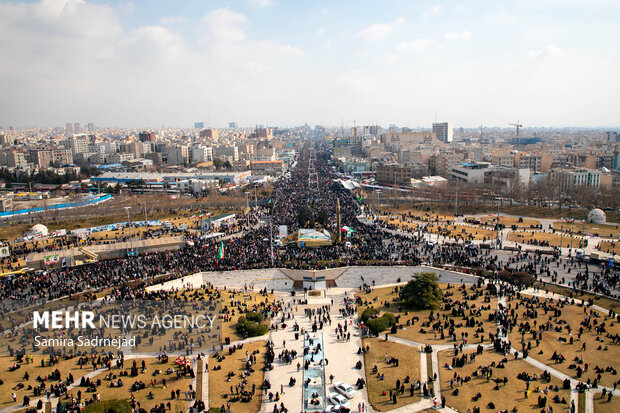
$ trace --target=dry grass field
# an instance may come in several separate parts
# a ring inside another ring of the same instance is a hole
[[[385,218],[380,218],[383,223],[383,224],[403,230],[408,231],[413,231],[417,230],[418,226],[416,223],[404,221],[401,219],[397,219],[391,218],[389,219]]]
[[[489,240],[496,236],[496,232],[492,230],[469,226],[463,225],[443,225],[431,224],[427,226],[427,230],[433,233],[460,239],[469,240]]]
[[[173,358],[166,364],[162,364],[155,358],[145,359],[148,370],[144,372],[139,368],[137,377],[120,376],[120,371],[130,371],[133,360],[126,360],[123,369],[118,369],[113,361],[112,370],[100,373],[90,380],[96,382],[99,378],[102,384],[97,387],[97,391],[101,396],[101,400],[117,399],[130,400],[132,392],[136,399],[147,411],[156,404],[171,402],[171,412],[186,411],[189,401],[185,401],[184,390],[189,390],[190,380],[189,376],[177,380],[176,373],[165,373],[168,368],[178,369]],[[11,372],[8,368],[15,364],[15,357],[4,356],[0,357],[0,369],[4,390],[0,396],[0,404],[2,408],[15,405],[21,405],[24,396],[29,396],[31,400],[35,399],[33,387],[39,384],[36,378],[46,379],[46,387],[59,382],[55,380],[47,379],[49,375],[58,368],[61,380],[66,381],[70,373],[74,377],[74,382],[79,384],[80,378],[92,372],[92,365],[87,365],[80,369],[77,357],[66,360],[61,359],[58,363],[50,367],[48,363],[49,356],[34,355],[34,362],[29,364],[21,363],[20,368]],[[75,398],[80,389],[82,399],[91,398],[94,393],[88,393],[87,388],[78,386],[69,392]],[[124,387],[110,387],[111,379],[104,378],[111,373],[120,377],[124,383]],[[149,386],[145,389],[131,392],[130,388],[133,383],[140,380]],[[172,400],[170,390],[181,390],[181,400]],[[17,403],[13,402],[11,393],[15,393],[17,397]],[[162,378],[167,378],[166,388],[163,387]],[[150,390],[153,394],[153,399],[146,398]],[[151,379],[157,379],[157,384],[151,385]],[[154,375],[155,370],[161,370],[162,374]],[[142,359],[137,359],[138,367],[140,367]],[[40,366],[43,359],[46,363],[45,367]],[[24,379],[26,372],[29,376],[28,380]]]
[[[254,412],[259,412],[262,398],[262,385],[264,378],[264,371],[263,371],[266,348],[266,341],[259,341],[242,345],[244,346],[231,355],[226,351],[222,352],[225,358],[218,362],[216,358],[212,356],[208,360],[209,368],[209,406],[216,408],[230,401],[231,387],[236,394],[236,387],[242,380],[246,382],[244,387],[247,391],[251,391],[252,385],[256,386],[255,394],[249,403],[244,403],[240,401],[230,403],[233,411]],[[255,371],[244,377],[241,376],[247,371],[246,366],[246,353],[251,355],[255,352],[259,352],[256,355],[256,363],[252,366]],[[213,369],[217,366],[222,368],[218,370]]]
[[[522,302],[517,310],[515,302],[513,306],[517,317],[517,325],[509,334],[512,345],[517,350],[522,351],[522,340],[526,343],[531,342],[532,348],[529,352],[530,356],[574,378],[585,382],[589,379],[592,383],[597,378],[599,384],[612,387],[614,382],[620,380],[619,376],[604,370],[611,368],[616,370],[620,369],[620,344],[614,344],[608,335],[620,334],[620,324],[604,314],[600,314],[593,310],[573,305],[566,304],[550,299],[546,300],[541,299],[541,305],[530,307],[538,313],[530,313],[531,317],[525,317],[528,309]],[[546,325],[542,340],[537,347],[532,334],[521,328],[521,324],[529,323],[530,329],[537,331],[541,325]],[[562,364],[551,359],[554,352],[561,355],[566,359]],[[578,378],[577,370],[578,366],[585,370],[582,375]],[[597,368],[603,369],[600,374],[596,372]],[[524,294],[525,299],[530,298]],[[595,331],[598,326],[599,332]],[[523,336],[520,331],[524,332]]]
[[[363,346],[369,346],[369,352],[364,354],[365,369],[369,402],[376,411],[386,411],[417,402],[420,398],[419,391],[414,392],[413,398],[410,394],[409,385],[415,380],[420,381],[420,352],[416,348],[382,340],[377,338],[363,339]],[[391,391],[396,391],[396,380],[404,384],[405,390],[403,394],[398,393],[396,405],[389,397]],[[399,360],[398,366],[386,363],[386,353],[389,358],[393,357]],[[373,373],[373,366],[377,366],[377,373]],[[409,384],[404,383],[407,376],[410,380]]]
[[[602,393],[598,394],[595,394],[593,399],[594,403],[594,413],[603,413],[620,412],[620,397],[614,395],[611,400],[608,401],[608,397],[606,396],[602,399]]]
[[[251,291],[246,292],[233,290],[211,289],[194,289],[196,290],[177,291],[175,295],[175,299],[186,300],[205,301],[211,297],[222,300],[222,308],[227,314],[226,318],[222,320],[222,338],[229,337],[233,341],[241,337],[234,328],[238,318],[246,312],[255,310],[259,311],[266,306],[275,302],[275,297],[270,294],[261,294]]]
[[[603,241],[599,243],[599,250],[603,251],[604,252],[615,254],[620,254],[620,241],[615,242],[617,241],[612,242],[608,241]]]
[[[554,229],[558,231],[562,230],[566,233],[583,234],[592,234],[604,237],[616,237],[620,236],[620,225],[608,224],[599,224],[587,223],[581,224],[577,222],[572,223],[555,221],[552,225]]]
[[[448,213],[438,212],[424,211],[417,209],[413,209],[406,207],[401,207],[395,208],[394,207],[385,209],[389,212],[393,214],[405,215],[409,218],[427,222],[446,221],[453,221],[456,217],[453,215]]]
[[[523,218],[521,223],[518,217],[512,217],[500,216],[499,223],[505,225],[506,227],[510,227],[514,225],[521,228],[529,228],[533,225],[534,226],[540,225],[540,221],[533,219]],[[466,217],[469,219],[475,219],[479,221],[484,224],[490,225],[494,225],[498,222],[496,217],[492,216],[477,216],[475,217]]]
[[[185,398],[185,391],[190,391],[190,375],[178,379],[176,373],[178,367],[175,363],[175,358],[171,357],[167,363],[160,363],[156,358],[137,359],[138,377],[119,377],[120,370],[130,372],[133,360],[125,360],[123,370],[113,367],[111,371],[105,371],[94,377],[91,381],[101,380],[101,384],[96,391],[101,394],[101,400],[119,399],[129,401],[133,395],[140,406],[148,411],[155,406],[162,403],[167,404],[169,401],[171,405],[170,412],[186,412],[192,400]],[[116,379],[121,378],[123,382],[123,387],[111,387],[112,377],[105,378],[111,373],[117,375]],[[140,381],[147,385],[144,389],[133,391],[131,389],[132,383]],[[69,392],[75,396],[78,389],[82,389],[82,398],[90,397],[93,393],[86,393],[86,388],[79,387]],[[180,390],[180,397],[172,399],[171,391]],[[143,359],[146,364],[146,371],[142,372],[141,365]],[[174,373],[165,373],[169,369],[175,369]],[[150,391],[153,396],[152,400],[148,396]],[[167,381],[163,386],[163,379]],[[153,379],[154,383],[150,384]]]
[[[53,366],[49,367],[49,356],[33,355],[33,363],[26,364],[24,363],[17,364],[16,357],[0,356],[0,378],[5,382],[0,387],[0,407],[3,408],[12,405],[17,404],[21,405],[24,396],[28,396],[34,400],[34,393],[32,388],[28,389],[29,385],[33,387],[39,383],[35,380],[39,377],[44,378],[57,369],[60,371],[62,381],[66,380],[70,372],[76,380],[77,379],[87,373],[91,372],[92,368],[85,367],[81,370],[77,364],[77,358],[66,360],[61,360]],[[13,392],[17,395],[17,403],[13,403],[11,396]],[[9,368],[16,364],[20,366],[15,371],[9,371]],[[24,376],[27,372],[30,377],[27,381]],[[46,364],[44,367],[40,366],[43,359]],[[50,381],[56,385],[57,381]]]
[[[550,382],[540,380],[540,375],[544,372],[521,360],[514,360],[514,357],[509,355],[503,364],[503,368],[498,367],[504,358],[503,354],[488,351],[476,356],[474,361],[465,363],[464,367],[449,369],[444,366],[453,364],[454,351],[441,351],[438,355],[442,395],[446,397],[446,405],[462,412],[477,406],[483,411],[499,411],[503,410],[523,412],[539,412],[538,401],[539,396],[547,396],[547,406],[551,405],[555,411],[565,411],[570,405],[570,390],[562,390],[562,382],[558,379],[552,377]],[[531,378],[535,374],[538,379],[531,382],[529,397],[525,397],[526,382],[517,378],[518,373],[527,373]],[[491,367],[492,374],[488,380],[482,373],[483,367]],[[458,386],[457,377],[465,378],[469,377],[470,381]],[[492,379],[502,379],[507,378],[507,384],[497,384]],[[552,400],[556,395],[567,404],[556,403]],[[551,386],[558,386],[559,391],[545,390]],[[494,402],[494,408],[489,408],[489,402]],[[472,399],[480,392],[479,400]],[[471,352],[467,352],[468,361]],[[458,389],[458,395],[453,394]],[[449,383],[453,379],[453,386]],[[460,358],[464,353],[459,353]]]
[[[562,236],[559,234],[526,231],[524,232],[508,232],[508,240],[524,244],[529,244],[532,239],[538,242],[546,242],[552,247],[559,247],[561,242],[563,248],[567,248],[571,247],[571,237],[567,235]],[[584,241],[581,237],[574,236],[572,239],[572,248],[580,248],[580,241],[582,246]]]
[[[441,326],[446,327],[444,323],[454,319],[454,333],[459,341],[466,336],[469,343],[480,343],[482,339],[488,341],[488,332],[495,332],[496,326],[495,321],[489,321],[489,314],[494,312],[498,306],[496,297],[485,296],[485,290],[478,288],[472,290],[472,285],[467,286],[464,292],[460,286],[440,284],[444,295],[444,303],[442,303],[442,309],[433,311],[435,323],[438,317],[441,321]],[[399,308],[397,291],[391,287],[374,289],[368,295],[364,292],[359,292],[355,295],[360,297],[365,304],[357,307],[360,314],[365,308],[372,307],[381,311],[393,313],[398,319],[403,328],[398,330],[396,336],[413,341],[434,345],[439,344],[450,344],[452,341],[449,333],[450,327],[444,328],[444,338],[441,337],[441,332],[434,333],[432,326],[427,325],[432,310],[412,311],[403,307]],[[464,314],[469,318],[473,317],[477,324],[473,327],[467,327],[462,316],[452,316],[452,310],[445,310],[445,300],[450,300],[451,304],[460,303],[467,306]],[[447,316],[447,320],[442,320],[443,315]],[[419,318],[408,325],[415,317]]]
[[[566,296],[566,297],[578,299],[588,302],[592,300],[593,304],[597,305],[608,310],[612,310],[617,311],[618,307],[620,307],[620,302],[610,298],[604,297],[589,293],[585,293],[581,291],[575,291],[571,288],[563,287],[552,284],[542,283],[538,281],[534,283],[533,287],[537,287],[542,290]]]

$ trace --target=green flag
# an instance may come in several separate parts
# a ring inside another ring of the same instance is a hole
[[[223,259],[224,257],[224,248],[223,241],[220,241],[220,246],[219,244],[217,259]]]

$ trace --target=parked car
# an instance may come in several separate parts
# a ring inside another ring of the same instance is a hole
[[[341,406],[346,408],[348,409],[352,408],[350,403],[345,397],[340,394],[336,392],[332,392],[327,396],[327,400],[332,404],[336,406]]]
[[[350,385],[344,382],[340,381],[334,383],[334,387],[336,391],[347,398],[347,399],[351,399],[355,394],[356,390]]]

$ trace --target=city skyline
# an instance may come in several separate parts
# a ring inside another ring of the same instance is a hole
[[[396,124],[410,128],[449,120],[456,127],[503,126],[518,120],[526,126],[550,127],[555,126],[609,127],[618,126],[618,110],[614,103],[620,89],[616,74],[620,58],[615,40],[620,33],[613,19],[620,11],[620,4],[612,1],[522,1],[511,5],[486,2],[392,2],[389,8],[370,2],[332,4],[328,2],[294,3],[272,0],[188,2],[173,5],[162,1],[114,1],[47,0],[35,2],[6,2],[1,4],[0,50],[7,58],[0,69],[3,94],[0,103],[0,126],[60,126],[68,122],[92,122],[103,127],[153,127],[160,124],[187,128],[198,120],[213,128],[226,127],[231,120],[241,125],[292,126],[306,123],[336,126],[342,124]]]

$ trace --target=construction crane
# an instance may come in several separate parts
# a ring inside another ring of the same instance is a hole
[[[523,125],[519,123],[519,121],[516,122],[518,123],[511,123],[508,125],[515,126],[516,128],[516,145],[519,145],[519,130]]]

